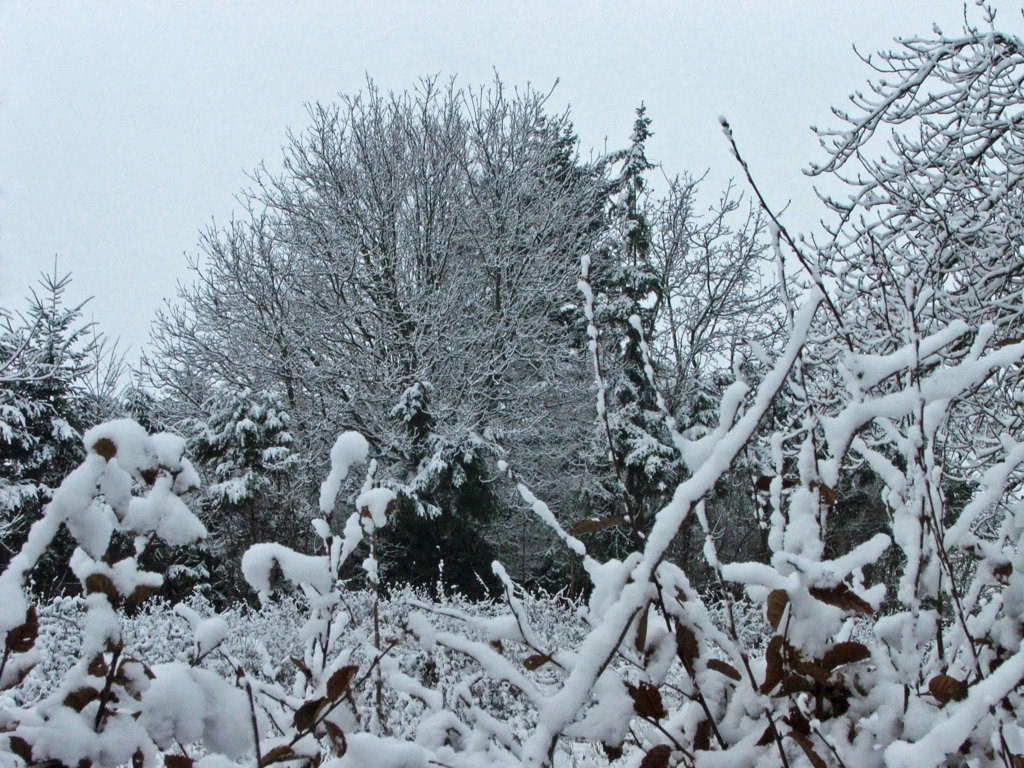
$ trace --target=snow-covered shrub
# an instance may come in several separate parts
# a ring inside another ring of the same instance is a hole
[[[500,605],[473,603],[455,594],[439,605],[406,587],[386,594],[380,589],[374,557],[376,532],[393,512],[394,492],[371,487],[372,471],[342,536],[334,536],[322,519],[315,526],[325,545],[325,556],[304,555],[272,542],[251,548],[242,565],[246,578],[267,597],[280,575],[301,589],[254,612],[243,607],[217,615],[201,596],[172,607],[161,601],[144,604],[125,617],[119,609],[140,604],[160,583],[160,575],[140,571],[135,559],[154,535],[173,546],[188,543],[206,532],[177,495],[195,486],[196,478],[178,437],[148,436],[136,423],[121,420],[86,433],[87,460],[61,486],[27,544],[0,578],[6,639],[0,674],[7,695],[0,701],[5,762],[52,760],[65,765],[153,764],[216,754],[235,759],[248,755],[258,763],[346,753],[348,734],[358,755],[361,731],[415,743],[427,717],[449,700],[457,709],[474,695],[502,717],[515,721],[526,716],[523,707],[501,682],[486,679],[458,653],[434,653],[404,641],[412,610],[432,610],[439,627],[465,636],[468,642],[487,644],[491,633],[484,628],[466,632],[462,622],[501,612]],[[34,563],[63,524],[79,542],[71,563],[83,586],[83,597],[61,599],[39,607],[29,604],[25,583]],[[366,441],[350,432],[340,438],[332,454],[332,471],[323,486],[322,510],[329,512],[350,465],[366,460]],[[365,536],[371,547],[363,565],[371,589],[351,592],[339,578],[340,567]],[[433,684],[433,690],[421,685],[406,670]]]
[[[0,691],[15,689],[40,659],[38,608],[29,601],[26,581],[63,526],[78,544],[69,563],[84,592],[81,640],[72,664],[52,691],[36,702],[24,703],[24,695],[7,696],[0,705],[6,751],[27,762],[52,760],[65,765],[155,763],[159,749],[171,745],[173,729],[162,713],[152,713],[140,699],[153,683],[159,691],[167,678],[188,673],[173,668],[159,681],[146,663],[126,654],[118,608],[141,603],[162,584],[162,575],[141,570],[136,559],[154,537],[170,545],[186,544],[205,536],[205,529],[178,495],[197,486],[199,478],[184,455],[185,441],[168,434],[149,436],[136,422],[121,420],[95,427],[84,434],[86,458],[54,492],[42,518],[33,525],[24,545],[0,576],[0,628],[6,639],[0,667]],[[245,751],[245,738],[221,729],[220,705],[230,700],[232,687],[219,679],[192,680],[192,690],[180,689],[172,695],[179,712],[190,706],[188,732],[210,730],[228,752]],[[209,719],[203,721],[204,704],[209,707]]]
[[[938,352],[965,337],[966,326],[919,340],[919,353],[936,360],[912,391],[878,391],[878,384],[921,361],[903,350],[870,358],[848,354],[842,362],[859,396],[795,433],[799,463],[789,470],[782,438],[774,442],[781,473],[770,480],[770,563],[719,563],[702,503],[792,376],[822,298],[812,293],[795,315],[791,342],[755,388],[735,384],[721,404],[718,427],[697,441],[674,437],[691,474],[659,513],[642,547],[622,560],[599,562],[522,483],[518,493],[577,556],[593,585],[586,605],[526,595],[495,563],[504,598],[487,604],[381,587],[375,556],[378,531],[392,522],[394,492],[374,486],[373,463],[339,534],[323,518],[313,521],[324,554],[304,554],[275,543],[256,544],[242,559],[245,577],[266,601],[261,612],[214,614],[208,602],[144,608],[131,620],[118,616],[115,607],[142,599],[160,576],[137,571],[134,558],[152,535],[183,544],[205,532],[177,496],[195,481],[180,440],[146,435],[132,422],[113,423],[86,433],[89,456],[58,490],[46,515],[0,580],[6,628],[2,743],[15,762],[51,759],[66,765],[210,761],[217,755],[254,764],[337,761],[334,765],[550,765],[620,759],[631,765],[939,764],[969,749],[983,762],[995,738],[1006,742],[1005,754],[1016,755],[1021,670],[1020,521],[1013,512],[995,540],[976,535],[971,523],[1006,498],[1006,480],[1024,458],[1010,437],[971,501],[937,541],[933,519],[914,512],[942,499],[927,429],[950,403],[984,377],[1024,359],[1024,342],[990,347],[983,328],[960,360],[938,361]],[[866,585],[861,574],[891,543],[881,534],[834,558],[825,559],[822,532],[846,450],[865,455],[885,477],[894,518],[893,536],[908,562],[896,595],[904,609],[878,616],[886,585]],[[86,596],[43,608],[48,623],[81,629],[81,643],[40,632],[38,609],[29,606],[23,584],[33,562],[62,522],[80,542],[72,562]],[[753,602],[705,600],[664,554],[689,514],[708,532],[704,553],[723,587],[742,585]],[[369,459],[366,440],[350,432],[338,438],[319,508],[328,518],[351,468]],[[978,563],[959,602],[964,618],[939,614],[944,550],[973,551]],[[76,659],[65,671],[50,665],[43,686],[26,677],[41,645]],[[368,590],[350,592],[341,577],[343,564],[360,550]],[[117,559],[117,542],[130,535],[133,554]],[[285,581],[296,587],[277,603],[270,596]],[[872,448],[865,440],[873,423],[885,426]],[[750,605],[765,612],[759,638]],[[923,444],[923,471],[913,462]],[[919,441],[904,437],[917,424]]]

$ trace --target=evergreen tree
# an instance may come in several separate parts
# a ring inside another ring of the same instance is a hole
[[[416,382],[404,392],[391,415],[404,425],[406,438],[402,452],[406,482],[397,486],[399,494],[395,523],[383,530],[382,568],[386,582],[401,582],[424,586],[440,581],[446,587],[475,598],[486,597],[497,585],[490,569],[495,553],[482,534],[483,524],[493,519],[499,508],[499,501],[487,476],[493,450],[481,437],[474,435],[453,439],[440,434],[430,409],[433,389],[428,382]]]
[[[250,545],[267,541],[275,541],[297,548],[304,548],[308,530],[308,519],[299,512],[301,501],[292,496],[290,478],[301,459],[292,449],[292,436],[289,431],[290,417],[276,396],[270,392],[245,390],[217,394],[210,406],[210,417],[196,426],[190,449],[207,480],[202,502],[202,516],[210,534],[206,545],[211,559],[209,566],[212,584],[221,597],[234,597],[247,592],[238,568],[241,556]]]
[[[38,290],[32,290],[27,311],[22,315],[0,313],[0,492],[0,568],[4,565],[22,544],[32,523],[40,517],[42,510],[65,475],[79,463],[84,455],[80,435],[87,425],[81,418],[95,409],[85,379],[96,370],[99,359],[95,352],[101,340],[82,319],[82,304],[67,306],[65,296],[71,276],[43,275]],[[64,574],[48,568],[47,564],[67,561],[58,554],[42,563],[36,574],[38,588],[50,594],[63,590]]]
[[[588,501],[588,507],[602,498],[613,505],[602,510],[607,514],[623,513],[633,546],[644,535],[654,512],[659,508],[680,474],[678,459],[667,434],[663,415],[658,406],[654,365],[648,346],[655,337],[658,313],[663,300],[662,284],[651,262],[651,229],[646,210],[646,173],[655,167],[646,156],[645,143],[652,134],[644,105],[637,108],[630,148],[612,158],[623,165],[619,176],[613,183],[614,193],[608,215],[611,235],[591,285],[595,291],[594,318],[604,340],[598,350],[605,401],[597,417],[599,452],[606,456],[606,473]]]

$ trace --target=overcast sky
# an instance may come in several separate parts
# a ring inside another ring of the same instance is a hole
[[[132,361],[146,338],[154,309],[174,297],[177,280],[189,280],[185,253],[195,253],[198,232],[212,220],[227,220],[249,171],[262,161],[275,168],[288,130],[306,127],[305,104],[359,91],[371,76],[383,90],[406,90],[424,75],[456,76],[463,85],[485,84],[497,72],[508,86],[529,83],[546,90],[559,80],[551,104],[569,108],[584,148],[619,147],[628,140],[635,106],[644,101],[656,132],[647,152],[667,173],[712,171],[705,189],[709,200],[738,169],[729,156],[716,119],[724,114],[774,206],[791,199],[798,229],[815,221],[809,183],[800,170],[820,155],[809,125],[830,125],[829,107],[863,84],[869,73],[852,51],[885,48],[894,36],[928,32],[935,21],[948,32],[960,31],[963,11],[961,2],[894,0],[604,2],[427,2],[96,2],[0,0],[0,306],[15,307],[43,270],[73,273],[71,299],[93,298],[87,311],[105,333],[122,339]],[[1021,28],[1020,2],[996,2],[1007,27]]]

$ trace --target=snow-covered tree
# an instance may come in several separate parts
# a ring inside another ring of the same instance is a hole
[[[623,521],[605,534],[615,552],[616,532],[627,533],[628,540],[619,542],[629,550],[647,533],[650,515],[659,508],[680,475],[680,467],[659,407],[650,344],[656,333],[658,315],[664,298],[651,259],[651,225],[647,214],[646,175],[654,166],[645,155],[651,121],[642,105],[637,110],[629,148],[611,156],[619,174],[609,183],[613,192],[607,213],[609,224],[603,243],[591,259],[587,254],[586,297],[589,305],[585,309],[599,335],[592,348],[599,400],[596,424],[597,467],[584,499],[589,516],[603,511],[606,516]]]
[[[216,395],[208,406],[210,416],[197,426],[191,442],[191,451],[207,482],[202,499],[202,517],[212,534],[207,543],[208,552],[212,556],[211,581],[216,590],[232,598],[244,593],[244,586],[237,565],[246,549],[259,542],[276,541],[289,546],[301,546],[308,538],[308,517],[303,513],[304,501],[291,476],[301,460],[293,451],[293,439],[290,429],[291,418],[278,397],[271,392],[243,390]]]
[[[477,434],[453,439],[439,433],[431,409],[433,388],[428,382],[417,382],[404,392],[390,415],[405,426],[408,437],[401,451],[406,472],[391,483],[397,494],[394,518],[381,537],[381,574],[390,583],[406,583],[421,587],[430,587],[439,581],[452,589],[476,598],[485,597],[496,585],[490,572],[495,553],[485,536],[485,525],[499,513],[501,501],[492,466],[495,458],[495,446]]]
[[[208,233],[196,264],[196,283],[183,289],[181,301],[159,318],[148,372],[179,417],[207,418],[205,399],[210,387],[277,391],[292,418],[291,431],[307,456],[326,456],[331,434],[358,428],[379,451],[380,469],[398,483],[405,481],[406,426],[388,414],[405,391],[418,382],[431,382],[433,432],[457,453],[477,435],[490,435],[529,478],[544,470],[539,455],[571,455],[578,434],[586,428],[586,358],[573,344],[562,311],[576,299],[577,260],[599,234],[607,191],[602,164],[581,162],[568,116],[550,113],[546,95],[527,89],[510,93],[498,81],[490,89],[468,90],[427,80],[413,93],[383,94],[373,87],[338,104],[310,108],[311,127],[290,139],[281,173],[258,172],[247,217]],[[309,492],[316,487],[321,466],[301,465],[295,474]],[[552,472],[542,483],[572,497],[572,490]]]
[[[765,218],[756,210],[746,209],[730,187],[713,206],[702,214],[698,202],[699,181],[677,176],[660,199],[648,193],[646,175],[654,166],[644,152],[651,125],[643,107],[638,109],[629,149],[612,156],[618,164],[608,216],[609,226],[601,247],[587,263],[583,286],[592,315],[593,353],[598,390],[596,449],[591,458],[578,530],[587,533],[593,548],[601,538],[613,547],[632,549],[648,532],[653,516],[688,472],[672,433],[695,439],[713,429],[721,396],[734,377],[753,377],[770,349],[777,349],[781,335],[781,312],[768,268]],[[756,521],[739,525],[729,517],[750,498],[751,474],[743,471],[721,483],[716,498],[709,502],[709,516],[720,523],[730,551],[757,549]],[[692,565],[703,558],[689,547],[687,530],[678,542],[672,555]]]
[[[64,298],[71,278],[53,275],[43,275],[38,289],[31,292],[27,309],[23,314],[0,313],[0,563],[5,563],[18,548],[59,482],[82,457],[80,433],[96,413],[96,399],[90,396],[87,381],[101,362],[96,353],[101,340],[82,319],[82,304],[69,306]],[[65,574],[43,570],[38,575],[40,589],[60,590]]]

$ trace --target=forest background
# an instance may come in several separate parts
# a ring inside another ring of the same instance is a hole
[[[866,61],[878,77],[818,134],[829,159],[810,170],[844,192],[822,197],[823,234],[798,240],[766,202],[724,117],[720,127],[745,183],[699,204],[700,180],[681,174],[652,194],[651,120],[641,104],[622,149],[584,154],[568,113],[550,110],[548,93],[493,82],[476,88],[427,77],[405,93],[363,92],[309,108],[309,127],[290,136],[281,170],[257,169],[238,217],[207,229],[180,299],[157,314],[150,348],[126,390],[116,354],[65,298],[67,277],[46,276],[23,313],[5,312],[0,347],[0,440],[5,650],[0,685],[13,688],[31,679],[41,606],[84,609],[80,662],[36,703],[16,694],[3,717],[9,755],[106,764],[226,756],[258,763],[342,761],[386,745],[394,762],[549,764],[576,760],[581,743],[639,765],[716,764],[719,758],[815,765],[1019,764],[1024,754],[1017,687],[1024,672],[1019,428],[1021,198],[1022,44],[986,7],[957,37],[933,32]],[[231,660],[225,617],[245,601],[275,592],[308,611],[290,688],[267,657],[258,671]],[[158,590],[195,632],[195,647],[157,671],[123,655],[126,637],[114,608],[132,613]],[[577,640],[543,634],[528,603],[559,600],[579,620]],[[237,699],[231,727],[190,720],[175,702],[198,685],[212,712]],[[437,674],[439,645],[480,665],[457,683]],[[53,742],[54,723],[77,724],[70,745]],[[427,728],[388,718],[395,701]],[[751,642],[746,614],[769,640]],[[216,650],[228,671],[202,668]],[[514,705],[494,691],[518,690]]]

